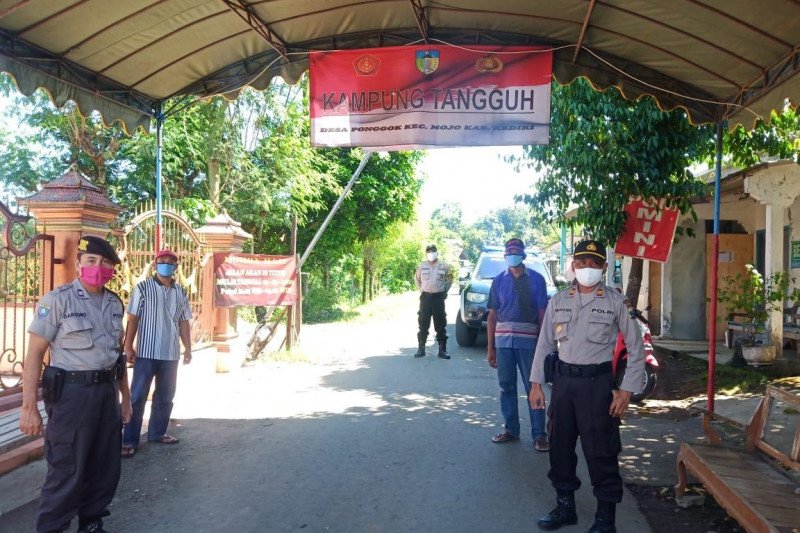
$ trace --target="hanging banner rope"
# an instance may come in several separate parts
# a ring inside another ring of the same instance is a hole
[[[499,47],[477,46],[468,50],[444,45],[432,46],[428,45],[324,52],[311,52],[310,57],[310,87],[311,141],[316,146],[366,147],[380,149],[405,149],[438,146],[547,144],[549,136],[550,108],[550,85],[552,77],[552,51],[528,47]]]

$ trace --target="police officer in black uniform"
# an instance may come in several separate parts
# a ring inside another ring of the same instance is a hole
[[[42,420],[37,405],[37,389],[45,352],[50,348],[50,364],[42,375],[42,387],[48,421],[44,434],[48,467],[36,524],[36,532],[60,532],[68,529],[72,518],[78,514],[80,532],[103,532],[102,518],[109,514],[107,507],[113,498],[120,478],[120,455],[122,422],[131,419],[130,393],[121,352],[123,305],[119,297],[103,287],[114,276],[114,268],[120,261],[112,246],[101,238],[89,236],[79,239],[77,263],[78,279],[43,296],[37,305],[35,317],[29,328],[30,338],[23,374],[23,402],[19,429],[27,435],[42,435]]]
[[[426,356],[425,347],[432,317],[437,341],[439,346],[438,357],[444,359],[451,359],[446,349],[447,342],[446,329],[447,322],[445,307],[445,300],[453,281],[453,271],[451,267],[438,259],[438,250],[435,244],[431,244],[426,247],[426,260],[421,262],[415,273],[415,280],[417,287],[421,292],[418,316],[418,350],[414,357],[422,357]]]
[[[557,493],[557,507],[537,522],[541,529],[552,530],[564,525],[577,523],[574,494],[581,484],[576,474],[577,456],[574,449],[579,436],[598,504],[591,533],[615,533],[615,505],[621,501],[623,490],[618,461],[621,445],[619,429],[620,419],[627,409],[631,394],[640,390],[644,371],[644,348],[639,328],[629,313],[622,294],[602,283],[606,265],[605,245],[597,241],[587,240],[576,245],[573,264],[576,279],[571,286],[555,295],[548,304],[534,357],[529,401],[532,408],[545,409],[545,400],[541,385],[545,383],[545,359],[554,349],[559,349],[559,361],[556,365],[549,414],[550,461],[551,467],[548,475]],[[619,331],[623,333],[629,356],[626,373],[619,389],[612,373],[612,357]]]

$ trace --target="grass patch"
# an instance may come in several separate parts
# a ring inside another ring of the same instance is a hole
[[[719,394],[728,395],[733,395],[745,393],[754,393],[759,394],[763,393],[767,385],[772,379],[768,374],[754,368],[737,368],[717,363],[715,375],[715,389]],[[708,362],[683,354],[682,359],[689,372],[693,372],[698,380],[706,384],[708,376]]]

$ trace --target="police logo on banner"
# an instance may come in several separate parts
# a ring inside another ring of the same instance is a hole
[[[503,61],[495,54],[488,54],[476,60],[475,69],[481,73],[498,73],[502,71],[504,67]]]
[[[357,75],[362,76],[372,76],[376,74],[380,66],[380,59],[370,54],[363,54],[355,60],[353,64]]]
[[[416,52],[416,66],[419,71],[426,75],[428,75],[436,71],[439,65],[439,60],[440,52],[437,50],[420,50]]]

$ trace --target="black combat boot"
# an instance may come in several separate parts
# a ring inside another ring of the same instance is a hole
[[[572,525],[577,523],[577,519],[574,495],[574,491],[561,490],[557,490],[557,507],[547,515],[541,518],[536,522],[539,528],[545,530],[554,530],[559,528],[563,525]]]
[[[418,358],[423,357],[426,355],[425,349],[426,341],[424,340],[419,340],[418,349],[416,353],[415,352],[414,357]]]
[[[439,344],[438,357],[441,358],[446,359],[450,359],[450,357],[446,350],[447,339],[446,338],[443,340],[441,340],[437,343]]]
[[[615,520],[615,513],[616,503],[610,502],[598,501],[597,506],[594,523],[587,533],[616,533]]]

